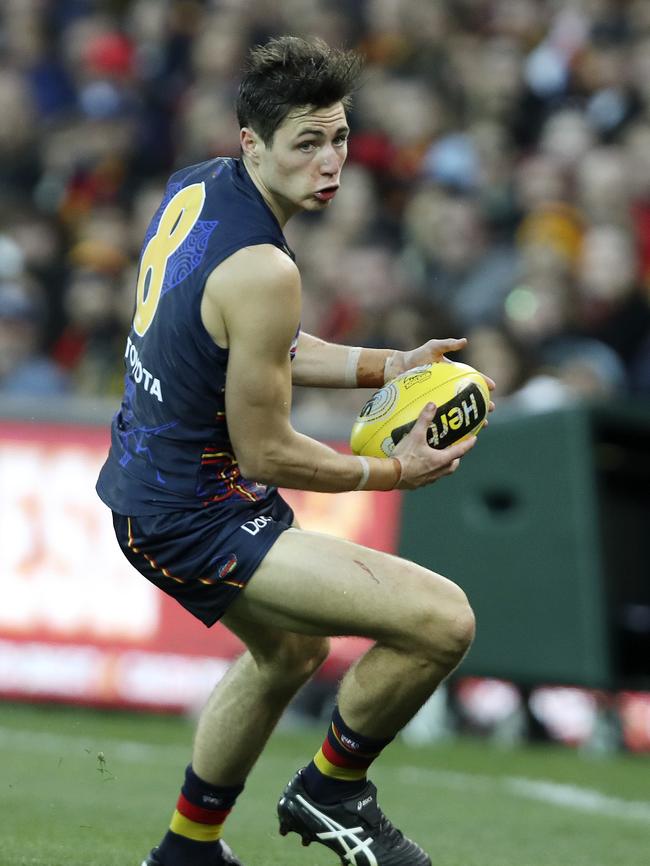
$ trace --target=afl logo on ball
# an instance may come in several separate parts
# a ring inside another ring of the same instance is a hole
[[[359,413],[359,420],[366,422],[370,422],[375,421],[389,414],[396,402],[398,397],[398,392],[397,388],[394,384],[389,383],[374,394],[366,403]]]
[[[414,368],[406,375],[402,377],[402,383],[405,390],[407,390],[411,387],[426,381],[431,378],[432,375],[430,366],[422,366],[424,367]]]

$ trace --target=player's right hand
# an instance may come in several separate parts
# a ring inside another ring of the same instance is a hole
[[[432,402],[424,407],[411,431],[401,440],[394,450],[392,456],[399,459],[401,466],[401,477],[397,485],[398,489],[415,489],[432,483],[456,471],[462,458],[476,444],[476,436],[470,436],[462,441],[441,449],[432,449],[427,442],[427,430],[436,414],[437,408]]]

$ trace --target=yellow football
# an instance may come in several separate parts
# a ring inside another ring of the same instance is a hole
[[[368,400],[358,415],[351,432],[350,445],[355,454],[366,456],[389,457],[400,440],[411,430],[424,406],[430,402],[436,403],[437,410],[432,423],[427,431],[427,441],[431,448],[441,449],[479,431],[486,421],[490,399],[488,386],[483,376],[469,365],[454,362],[442,361],[414,368],[407,371],[389,382]]]

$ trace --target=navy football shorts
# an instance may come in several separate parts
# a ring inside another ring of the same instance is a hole
[[[113,513],[114,528],[122,551],[131,564],[145,577],[178,602],[208,627],[219,620],[244,587],[281,533],[292,526],[295,514],[278,493],[260,503],[241,503],[244,507],[235,509],[219,502],[199,510],[163,513],[152,516],[129,517]]]

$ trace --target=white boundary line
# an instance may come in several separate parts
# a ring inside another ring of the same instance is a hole
[[[650,824],[650,801],[633,801],[607,795],[595,789],[575,785],[559,783],[547,780],[513,776],[492,776],[460,772],[442,771],[409,767],[404,767],[397,772],[400,781],[462,791],[474,790],[489,793],[500,792],[516,798],[521,797],[555,806],[617,819],[621,819]]]

